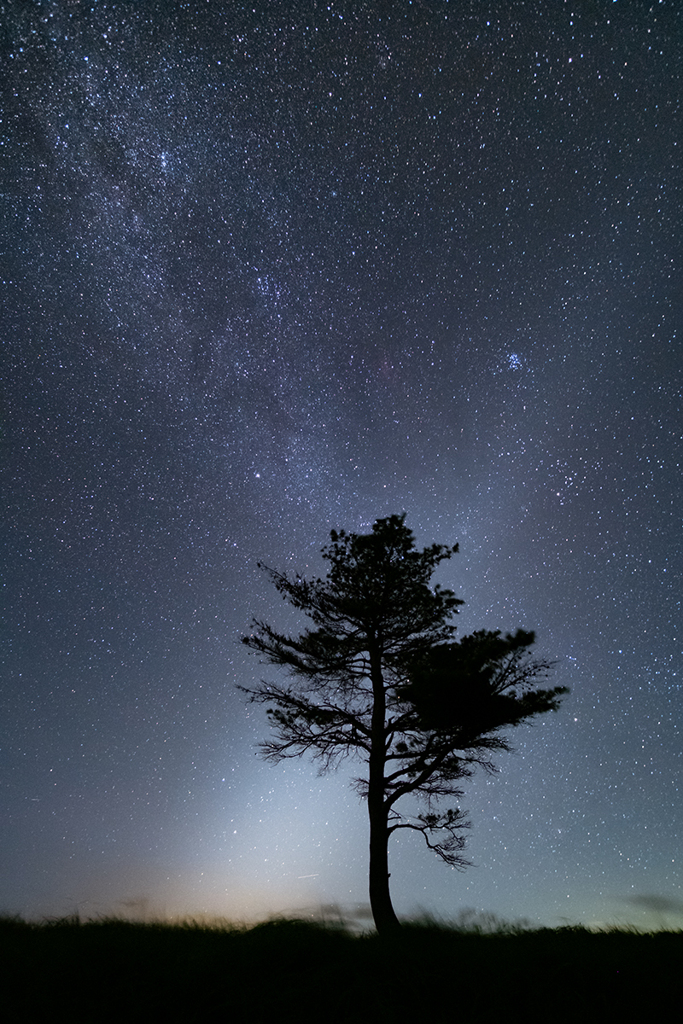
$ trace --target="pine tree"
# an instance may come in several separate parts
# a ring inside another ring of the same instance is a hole
[[[519,630],[514,634],[480,631],[455,642],[451,618],[462,603],[451,590],[429,584],[435,569],[459,549],[436,544],[419,551],[402,515],[377,520],[368,535],[333,531],[322,556],[330,565],[325,579],[290,576],[261,565],[283,597],[307,616],[312,625],[297,637],[287,635],[256,619],[244,643],[269,663],[287,668],[291,685],[266,684],[244,689],[252,701],[265,705],[275,733],[261,745],[263,756],[272,763],[309,753],[327,770],[351,753],[367,765],[366,773],[353,781],[357,792],[367,800],[370,826],[369,886],[371,909],[379,932],[399,926],[389,894],[388,838],[401,828],[420,832],[429,847],[451,866],[464,867],[466,816],[458,807],[442,805],[462,798],[461,780],[471,777],[477,766],[493,772],[492,752],[511,749],[500,730],[557,708],[566,688],[537,689],[533,683],[547,676],[552,664],[528,657],[535,634]],[[405,797],[422,798],[425,811],[412,814],[396,806]]]

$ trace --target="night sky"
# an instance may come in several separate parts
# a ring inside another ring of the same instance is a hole
[[[500,775],[473,779],[463,802],[473,821],[466,873],[447,868],[413,835],[390,841],[392,892],[399,915],[427,911],[451,919],[465,908],[538,923],[683,924],[681,545],[682,71],[683,9],[677,0],[422,0],[383,2],[215,2],[28,0],[0,4],[2,120],[2,677],[0,731],[0,910],[24,914],[221,915],[239,920],[336,903],[348,915],[367,905],[367,810],[349,787],[353,764],[322,780],[305,759],[270,768],[255,753],[268,725],[235,687],[278,676],[239,644],[254,615],[287,629],[304,628],[255,565],[322,573],[321,549],[333,528],[366,532],[377,518],[404,512],[419,545],[460,543],[460,552],[437,573],[466,602],[457,618],[458,636],[479,628],[536,629],[536,656],[558,660],[551,684],[572,688],[560,712],[514,732],[515,753],[499,757]]]

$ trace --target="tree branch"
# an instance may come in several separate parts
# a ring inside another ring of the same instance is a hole
[[[458,809],[451,808],[442,813],[428,812],[411,821],[402,818],[389,826],[389,833],[402,829],[409,829],[422,834],[427,846],[449,865],[462,870],[471,864],[462,854],[467,839],[460,833],[471,828],[471,824],[466,818],[464,813]],[[439,832],[445,832],[446,836],[442,841],[431,842],[430,835]]]

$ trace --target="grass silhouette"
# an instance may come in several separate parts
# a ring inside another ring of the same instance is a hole
[[[465,921],[455,926],[426,919],[408,924],[396,935],[354,934],[341,927],[292,919],[275,919],[250,927],[199,923],[136,922],[113,918],[85,922],[74,916],[37,924],[13,917],[0,918],[0,945],[4,978],[0,1007],[6,1022],[64,1018],[73,1021],[125,1021],[277,1022],[394,1022],[428,1019],[432,1022],[554,1021],[658,1020],[673,1015],[683,1004],[683,931],[644,933],[629,928],[594,932],[581,927],[535,930],[494,921]]]

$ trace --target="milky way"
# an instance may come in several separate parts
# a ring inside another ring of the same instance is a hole
[[[367,813],[347,785],[352,770],[321,780],[306,762],[270,769],[253,752],[268,726],[235,690],[260,672],[237,643],[255,615],[292,630],[304,625],[269,589],[255,562],[317,574],[330,528],[366,530],[377,517],[405,511],[419,544],[460,542],[460,553],[439,574],[465,601],[457,628],[535,628],[538,656],[557,659],[553,684],[572,687],[561,713],[514,736],[517,753],[500,759],[501,775],[472,781],[465,802],[473,820],[468,873],[452,872],[410,838],[389,849],[396,910],[454,915],[464,907],[555,924],[563,920],[681,924],[681,378],[681,66],[683,14],[675,2],[349,3],[64,3],[0,4],[2,17],[3,315],[2,429],[3,555],[2,809],[4,842],[0,908],[25,914],[127,912],[250,915],[335,903],[349,911],[367,903]]]

